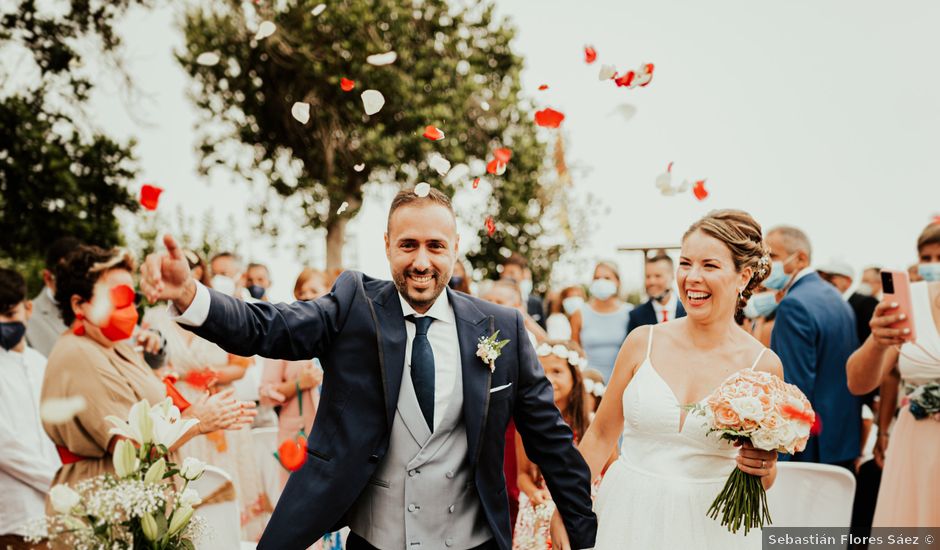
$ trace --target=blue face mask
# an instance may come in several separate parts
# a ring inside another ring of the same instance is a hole
[[[616,283],[607,279],[595,279],[590,286],[590,294],[594,297],[600,300],[605,300],[615,295],[617,291]]]
[[[264,297],[266,292],[265,288],[258,285],[251,285],[246,288],[253,299],[260,300]]]
[[[22,340],[26,330],[26,327],[24,323],[16,321],[17,322],[0,322],[0,347],[6,350],[9,350],[18,345]]]
[[[761,284],[768,289],[781,290],[787,286],[791,278],[792,277],[785,272],[785,265],[793,258],[793,255],[782,261],[774,261],[772,264],[771,273]]]
[[[580,310],[584,302],[584,299],[578,296],[569,296],[562,301],[562,306],[565,312],[568,316],[572,316],[576,311]]]
[[[774,312],[778,305],[775,292],[763,292],[754,295],[749,299],[743,311],[746,317],[753,319],[761,317],[766,317]]]
[[[918,273],[926,282],[940,282],[940,263],[926,263],[918,265]]]

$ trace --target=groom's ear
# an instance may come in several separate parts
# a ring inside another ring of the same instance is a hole
[[[390,259],[390,243],[388,231],[384,233],[385,250],[387,258]]]

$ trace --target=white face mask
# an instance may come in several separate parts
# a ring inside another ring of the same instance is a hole
[[[236,286],[235,280],[229,277],[222,275],[214,275],[210,281],[212,289],[232,297],[235,294]]]
[[[592,296],[600,300],[605,300],[615,295],[617,291],[617,286],[615,282],[607,279],[595,279],[592,283],[589,290]]]
[[[584,303],[584,299],[579,296],[569,296],[562,301],[562,306],[565,312],[568,316],[572,316],[576,311],[580,310]]]
[[[856,289],[856,293],[866,296],[873,296],[873,290],[870,284],[866,283],[860,283]]]
[[[523,279],[519,284],[520,291],[521,291],[524,303],[527,301],[533,289],[533,284],[532,280],[528,279]]]

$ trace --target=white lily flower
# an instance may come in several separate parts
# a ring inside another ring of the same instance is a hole
[[[145,399],[133,405],[130,410],[127,421],[111,416],[106,417],[107,421],[111,422],[114,427],[108,432],[112,435],[120,435],[137,443],[142,446],[152,441],[154,428],[150,413],[150,403]]]
[[[164,402],[153,407],[150,411],[150,417],[153,427],[153,442],[157,445],[162,445],[169,449],[187,432],[200,421],[193,419],[182,420],[180,412],[178,408],[172,404],[171,400],[168,397]]]

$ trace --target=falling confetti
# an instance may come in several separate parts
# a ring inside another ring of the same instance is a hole
[[[670,162],[667,168],[666,172],[659,175],[656,179],[655,183],[656,187],[660,189],[663,194],[669,193],[672,188],[671,182],[672,180],[672,170],[673,162]]]
[[[69,421],[86,408],[87,404],[84,396],[75,396],[64,398],[52,398],[44,400],[40,407],[40,416],[43,421],[49,424],[62,424]]]
[[[705,179],[703,179],[695,182],[693,186],[693,193],[696,198],[700,201],[704,200],[709,196],[709,192],[705,188]]]
[[[494,151],[494,155],[496,159],[503,163],[508,163],[512,156],[512,151],[507,148],[499,148]]]
[[[152,211],[157,209],[160,195],[163,191],[162,188],[148,184],[142,185],[139,203],[146,209]]]
[[[616,68],[612,65],[602,65],[598,74],[598,79],[601,81],[609,80],[615,77],[616,73]]]
[[[480,179],[481,178],[477,177],[473,180],[472,187],[473,189],[477,189],[479,185],[480,181]]]
[[[414,194],[421,198],[427,197],[430,192],[431,188],[429,184],[425,182],[421,182],[416,185],[414,189]]]
[[[623,75],[619,76],[615,76],[614,81],[618,87],[634,87],[630,85],[633,84],[636,74],[634,71],[629,71]]]
[[[485,224],[488,236],[491,237],[495,234],[496,226],[492,216],[488,216],[485,221]]]
[[[302,124],[306,124],[310,118],[310,104],[303,102],[295,102],[291,109],[291,113],[294,119]]]
[[[339,215],[343,214],[348,208],[349,204],[348,202],[344,201],[340,206],[335,214]]]
[[[644,65],[636,71],[628,71],[623,75],[619,76],[615,76],[614,80],[618,87],[627,87],[631,89],[638,87],[645,87],[651,82],[654,70],[654,64],[649,63]]]
[[[354,170],[357,172],[361,172],[364,170],[365,166],[365,164],[363,163],[358,164],[354,165]]]
[[[439,175],[444,176],[450,171],[451,165],[450,161],[438,154],[436,154],[429,159],[429,166],[436,171]]]
[[[596,50],[591,46],[584,46],[585,61],[587,64],[591,64],[596,61],[597,55]]]
[[[535,113],[535,121],[538,126],[549,128],[558,128],[566,116],[560,112],[550,108],[546,108]]]
[[[432,141],[439,141],[444,139],[445,135],[443,131],[431,125],[426,126],[423,136],[424,137]]]
[[[495,175],[500,176],[504,174],[506,170],[507,164],[503,162],[498,159],[494,159],[488,163],[486,169],[488,173]]]
[[[348,92],[354,89],[355,85],[354,81],[347,78],[343,77],[340,82],[341,88],[344,92]]]
[[[196,58],[196,63],[203,66],[214,66],[218,64],[220,60],[219,54],[215,52],[203,52]]]
[[[362,100],[365,112],[368,115],[372,115],[377,113],[381,110],[385,103],[385,98],[379,91],[371,89],[369,90],[365,90],[361,95]]]
[[[379,54],[375,54],[371,55],[366,58],[367,63],[376,66],[381,66],[388,65],[394,63],[397,59],[397,53],[394,51],[390,51],[385,53]]]
[[[549,89],[549,87],[547,84],[543,84],[538,87],[538,88],[539,91],[543,91]]]
[[[321,14],[325,11],[327,7],[326,4],[322,3],[320,4],[319,4],[311,10],[311,14],[315,17],[319,16]]]
[[[272,35],[276,32],[277,27],[273,22],[269,21],[264,21],[260,24],[255,36],[255,40],[261,40],[266,38]]]

